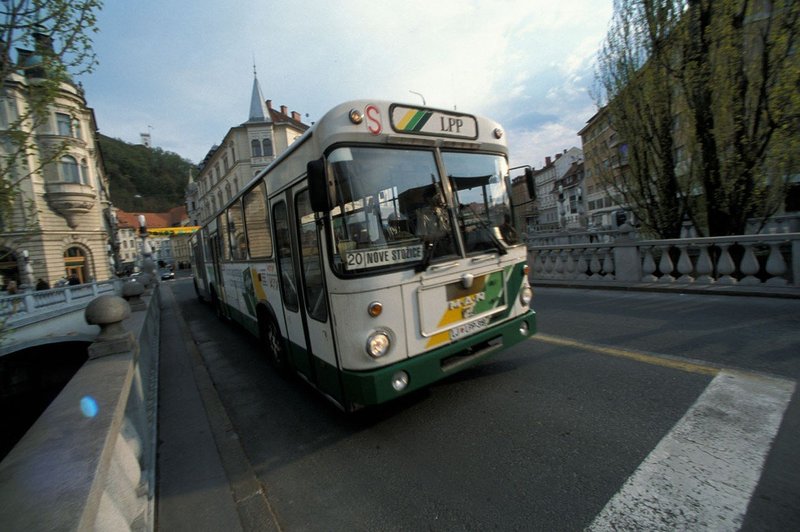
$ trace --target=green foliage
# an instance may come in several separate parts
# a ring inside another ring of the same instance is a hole
[[[128,212],[162,212],[184,204],[184,195],[190,172],[194,169],[194,164],[174,153],[165,151],[159,148],[149,148],[142,145],[129,144],[121,140],[99,135],[99,143],[110,185],[112,203],[117,207]]]
[[[17,193],[17,183],[59,157],[63,152],[65,144],[50,146],[47,152],[39,154],[37,167],[33,168],[28,165],[28,154],[38,150],[34,136],[38,128],[48,120],[50,108],[59,93],[62,83],[71,83],[70,76],[91,72],[96,63],[90,35],[97,31],[95,13],[103,7],[101,0],[4,0],[0,5],[0,101],[6,112],[0,132],[0,177],[3,183],[0,187],[0,216],[7,216]],[[27,80],[27,85],[21,89],[11,78],[15,73]],[[24,96],[24,105],[16,99],[18,93]]]
[[[783,207],[788,181],[799,173],[800,97],[800,61],[796,44],[800,30],[800,3],[789,0],[616,0],[614,20],[599,58],[597,76],[607,102],[607,110],[612,126],[629,146],[631,163],[624,171],[610,172],[603,176],[606,186],[619,192],[644,224],[661,237],[675,236],[675,225],[686,215],[700,231],[713,236],[744,233],[749,220],[764,221]]]

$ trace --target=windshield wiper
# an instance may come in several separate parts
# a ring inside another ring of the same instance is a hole
[[[488,234],[491,241],[497,249],[500,255],[504,255],[508,253],[505,247],[492,230],[491,226],[477,213],[471,205],[459,204],[459,215],[465,228],[467,224],[462,212],[465,208],[473,214],[476,221],[476,225],[482,229]]]

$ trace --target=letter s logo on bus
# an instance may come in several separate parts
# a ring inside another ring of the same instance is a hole
[[[365,109],[365,113],[367,120],[367,126],[370,133],[377,135],[381,133],[382,127],[380,117],[380,112],[378,108],[374,105],[368,105]]]

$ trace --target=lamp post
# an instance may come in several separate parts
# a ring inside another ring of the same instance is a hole
[[[141,271],[150,276],[146,281],[146,287],[151,286],[152,278],[154,277],[155,267],[152,258],[152,249],[147,239],[148,234],[147,229],[145,215],[139,215],[138,219],[140,226],[140,237],[142,241],[142,248]]]
[[[29,254],[28,249],[23,249],[22,253],[24,261],[24,269],[26,281],[26,283],[30,289],[34,286],[34,279],[33,275],[34,273]]]

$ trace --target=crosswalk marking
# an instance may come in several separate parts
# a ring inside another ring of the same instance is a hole
[[[757,485],[765,460],[795,388],[795,381],[727,370],[722,370],[711,382],[695,403],[641,464],[590,525],[589,530],[735,530],[740,528],[750,499]]]

